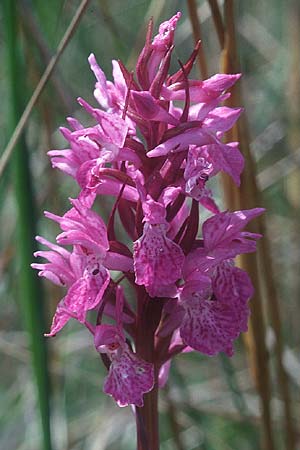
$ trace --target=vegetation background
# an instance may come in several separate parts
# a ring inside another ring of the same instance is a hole
[[[0,179],[0,309],[0,349],[1,371],[0,402],[0,448],[7,450],[65,449],[80,450],[127,450],[135,448],[134,418],[130,408],[120,409],[102,393],[102,381],[105,373],[86,331],[73,322],[57,337],[47,342],[47,353],[42,333],[47,330],[61,292],[46,282],[41,285],[29,267],[36,244],[32,241],[36,232],[53,240],[58,229],[43,218],[42,211],[47,209],[61,215],[68,207],[67,197],[77,195],[76,183],[51,168],[46,152],[50,149],[64,147],[65,143],[57,130],[68,115],[88,120],[75,100],[80,95],[93,104],[94,78],[86,59],[92,51],[109,79],[111,75],[111,59],[122,59],[131,69],[143,43],[147,22],[152,15],[157,25],[180,10],[182,14],[176,36],[176,54],[173,63],[176,69],[176,57],[184,61],[193,49],[195,34],[190,18],[196,17],[193,5],[197,8],[208,75],[212,75],[226,66],[226,52],[222,55],[211,7],[218,4],[225,24],[232,24],[226,15],[233,4],[236,29],[236,41],[243,78],[241,83],[250,133],[249,139],[243,127],[240,131],[256,163],[256,172],[251,168],[252,176],[261,191],[260,204],[267,208],[266,223],[271,250],[263,249],[258,274],[262,279],[267,272],[268,283],[259,290],[262,309],[254,310],[250,336],[238,340],[234,357],[209,358],[195,353],[178,357],[172,367],[169,384],[160,392],[161,450],[244,450],[261,449],[294,450],[300,447],[299,398],[300,376],[299,339],[300,181],[300,5],[298,0],[205,1],[163,0],[90,0],[83,11],[49,81],[32,111],[19,141]],[[0,153],[5,148],[25,107],[80,4],[79,0],[0,0]],[[244,182],[241,205],[246,205],[253,200],[253,181]],[[225,196],[230,195],[225,180],[217,186],[221,205]],[[104,199],[101,209],[105,217],[108,206]],[[51,411],[51,446],[49,428],[49,407]],[[200,75],[195,64],[195,77]]]

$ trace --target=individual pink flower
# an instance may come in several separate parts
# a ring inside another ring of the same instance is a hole
[[[221,171],[228,173],[233,179],[238,186],[240,182],[240,175],[243,169],[244,164],[244,160],[238,149],[238,143],[223,144],[220,140],[220,138],[224,132],[231,128],[241,113],[241,109],[236,109],[221,107],[213,110],[209,112],[205,120],[197,121],[193,123],[193,127],[184,129],[178,133],[175,126],[169,133],[169,137],[162,142],[157,146],[149,151],[147,155],[152,158],[184,151],[188,150],[188,158],[194,158],[190,153],[198,152],[199,156],[206,159],[211,166],[211,176]]]
[[[212,192],[205,186],[210,177],[214,174],[215,170],[214,166],[203,150],[201,153],[201,147],[190,146],[186,162],[186,166],[184,171],[185,189],[186,194],[198,201],[209,210],[214,213],[218,213],[219,211],[218,207],[212,197]]]
[[[261,208],[243,211],[218,213],[203,223],[203,246],[189,254],[186,260],[184,271],[185,284],[180,294],[180,304],[185,311],[180,328],[181,337],[185,343],[195,349],[211,356],[223,351],[229,355],[233,355],[233,342],[241,332],[247,331],[247,323],[249,315],[248,301],[253,294],[253,286],[246,272],[235,267],[232,259],[239,254],[255,251],[256,245],[255,240],[261,235],[242,231],[249,221],[263,212]]]
[[[109,283],[110,277],[109,272],[103,265],[103,257],[94,253],[86,251],[86,248],[77,246],[75,250],[71,253],[66,250],[52,244],[43,239],[39,238],[40,242],[52,249],[51,251],[40,251],[35,253],[35,256],[40,256],[48,259],[49,263],[39,264],[32,264],[32,267],[39,270],[39,275],[47,278],[59,284],[67,286],[68,290],[67,294],[58,304],[53,320],[50,333],[47,336],[53,336],[58,333],[68,321],[72,317],[83,323],[85,322],[86,315],[87,311],[95,308],[98,306]]]
[[[190,101],[193,103],[205,103],[209,102],[223,94],[228,89],[232,87],[241,76],[241,74],[217,74],[204,81],[194,80],[189,80],[188,84],[189,86],[189,91]],[[180,81],[162,88],[162,97],[166,100],[185,100],[186,96],[185,81]]]
[[[118,285],[116,295],[116,313],[115,315],[116,325],[109,325],[103,324],[95,326],[94,337],[94,344],[98,352],[107,354],[110,360],[110,364],[109,371],[104,383],[104,392],[113,397],[119,406],[123,407],[132,404],[140,407],[143,406],[143,395],[151,390],[154,384],[154,368],[152,364],[143,360],[133,353],[126,342],[123,330],[122,318],[123,306],[123,293],[122,288]]]
[[[122,115],[122,111],[124,106],[126,94],[127,90],[125,81],[119,66],[118,62],[114,60],[112,61],[114,82],[108,81],[104,73],[97,63],[94,53],[91,53],[88,59],[91,69],[96,77],[97,81],[95,85],[94,96],[102,108],[109,112],[119,114],[117,115]]]
[[[210,356],[212,356],[222,351],[231,356],[233,353],[232,343],[238,337],[241,331],[240,322],[236,320],[236,316],[241,314],[234,304],[218,301],[213,299],[211,285],[209,278],[204,278],[187,282],[180,296],[180,303],[184,310],[184,314],[180,328],[180,335],[185,343],[194,349]]]
[[[172,297],[176,295],[177,290],[175,284],[177,280],[181,278],[184,256],[181,248],[177,244],[167,237],[168,225],[165,219],[166,211],[163,205],[149,198],[143,204],[144,218],[145,222],[143,234],[138,240],[134,242],[134,260],[135,280],[138,285],[144,285],[147,291],[151,297],[164,297],[162,296]]]
[[[186,259],[184,270],[184,279],[197,278],[198,274],[204,274],[208,272],[224,260],[231,259],[242,253],[250,253],[256,251],[256,240],[262,236],[258,234],[242,231],[249,221],[255,218],[264,212],[264,208],[253,208],[255,209],[232,212],[222,212],[215,215],[205,221],[202,228],[203,243],[189,255]]]
[[[93,161],[93,166],[103,166],[108,162],[115,161],[119,156],[120,149],[123,148],[128,131],[128,127],[125,121],[117,115],[112,113],[107,113],[92,107],[82,99],[79,99],[80,104],[97,120],[98,124],[94,126],[85,128],[83,126],[70,132],[67,128],[61,128],[61,131],[66,139],[70,142],[71,148],[66,150],[53,150],[47,153],[50,155],[53,167],[56,167],[77,179],[80,182],[78,178],[78,172],[84,163]],[[124,159],[128,156],[125,152]]]
[[[39,270],[39,275],[49,279],[57,284],[65,285],[69,288],[66,295],[59,303],[54,317],[49,336],[55,335],[67,322],[72,317],[84,324],[87,311],[94,309],[98,306],[109,283],[110,279],[109,269],[118,270],[132,270],[132,258],[109,251],[106,227],[101,218],[94,212],[85,207],[77,200],[72,200],[73,208],[62,217],[47,213],[47,217],[58,222],[63,231],[57,238],[57,243],[65,245],[73,245],[72,253],[39,237],[37,238],[40,242],[49,247],[51,251],[37,251],[34,256],[40,256],[48,259],[49,263],[39,264],[33,264],[32,267]]]

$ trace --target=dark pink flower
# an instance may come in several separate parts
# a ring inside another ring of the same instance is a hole
[[[123,296],[122,288],[118,286],[116,296],[116,313],[115,315],[116,325],[108,325],[102,324],[96,326],[94,338],[95,347],[98,352],[107,354],[110,360],[109,372],[104,383],[104,392],[112,396],[119,406],[123,407],[132,404],[139,406],[143,406],[143,395],[151,390],[154,384],[154,369],[152,364],[143,360],[131,351],[126,342],[122,326]]]
[[[167,237],[168,225],[165,219],[165,207],[161,204],[150,199],[143,203],[145,222],[142,236],[134,243],[134,260],[135,280],[138,285],[144,285],[147,291],[151,297],[164,297],[162,296],[172,297],[176,295],[177,291],[175,283],[181,278],[184,256],[181,247]]]
[[[236,321],[236,317],[241,313],[233,304],[218,301],[211,298],[212,294],[210,280],[203,279],[201,280],[194,280],[186,283],[180,297],[180,302],[185,312],[182,321],[180,328],[180,333],[182,338],[185,343],[194,349],[210,356],[212,356],[222,351],[227,353],[230,357],[233,353],[232,343],[239,335],[242,330],[240,328],[240,322]]]
[[[202,262],[197,266],[195,251],[191,257],[194,262],[188,261],[187,266],[192,272],[185,274],[187,280],[180,295],[180,303],[185,311],[180,330],[182,338],[186,344],[197,350],[210,355],[223,351],[231,355],[233,351],[232,344],[241,332],[247,331],[247,323],[250,311],[247,304],[253,293],[253,286],[246,272],[235,267],[232,260],[226,259],[214,259],[206,264]]]
[[[212,192],[205,186],[210,177],[214,174],[215,170],[214,166],[207,156],[206,152],[200,150],[205,148],[203,147],[190,146],[186,162],[186,165],[184,173],[185,185],[185,190],[186,194],[198,201],[205,207],[214,213],[218,213],[219,211],[218,207],[212,197]]]
[[[149,92],[145,91],[132,91],[131,94],[134,102],[135,108],[136,113],[144,119],[149,120],[161,122],[165,122],[177,126],[179,121],[172,115],[168,112],[160,105],[159,100],[155,99]]]
[[[194,349],[210,355],[223,351],[231,355],[233,351],[232,343],[242,331],[246,331],[249,314],[248,301],[253,294],[253,286],[247,274],[234,266],[232,258],[242,253],[254,252],[256,248],[256,240],[260,235],[242,231],[249,221],[263,212],[261,208],[251,210],[239,211],[232,213],[226,212],[215,215],[203,223],[203,247],[193,251],[187,258],[184,270],[185,283],[180,295],[180,304],[185,311],[180,328],[182,340]]]

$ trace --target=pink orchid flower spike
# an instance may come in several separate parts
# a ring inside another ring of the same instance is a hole
[[[185,62],[176,65],[176,72],[171,74],[176,28],[181,16],[180,11],[161,24],[155,36],[153,21],[149,22],[145,43],[132,72],[120,61],[112,60],[112,81],[107,78],[92,53],[87,60],[95,77],[94,98],[90,103],[78,96],[78,101],[83,110],[82,122],[70,117],[60,130],[67,143],[67,148],[50,150],[49,155],[53,166],[72,178],[78,189],[78,197],[71,200],[71,209],[61,216],[46,211],[45,216],[57,223],[60,228],[55,244],[41,237],[36,240],[48,249],[36,251],[35,256],[46,260],[31,265],[40,275],[65,290],[58,304],[48,336],[55,336],[71,318],[87,328],[93,336],[95,347],[108,371],[103,389],[120,406],[133,405],[136,412],[139,450],[145,448],[144,440],[152,450],[158,450],[157,391],[167,383],[173,357],[181,353],[195,351],[211,356],[223,352],[229,356],[233,356],[235,340],[246,330],[250,312],[249,303],[254,289],[247,273],[234,265],[237,255],[256,251],[256,242],[261,236],[246,230],[247,225],[264,212],[264,208],[236,211],[221,211],[213,182],[221,171],[227,173],[238,187],[245,162],[237,142],[224,142],[226,132],[232,128],[243,111],[241,107],[229,108],[222,105],[230,96],[230,89],[239,79],[242,74],[217,74],[205,80],[192,79],[190,75],[199,50],[199,42]],[[105,221],[98,213],[105,206]]]

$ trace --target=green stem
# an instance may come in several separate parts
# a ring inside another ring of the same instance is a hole
[[[32,189],[27,150],[23,139],[16,148],[12,166],[18,215],[17,224],[17,244],[20,272],[18,276],[19,286],[21,311],[25,326],[29,336],[32,355],[32,361],[36,384],[43,439],[43,446],[40,447],[45,450],[51,450],[49,402],[49,390],[47,364],[46,347],[43,335],[45,329],[43,317],[41,288],[38,279],[30,267],[35,246],[34,240],[35,232],[34,198]],[[8,128],[11,133],[18,122],[22,108],[22,97],[23,93],[22,78],[23,70],[21,63],[17,24],[16,2],[12,0],[3,0],[2,4],[3,10],[3,24],[6,41],[6,64],[9,82],[7,87],[10,101],[10,111],[8,115]]]

